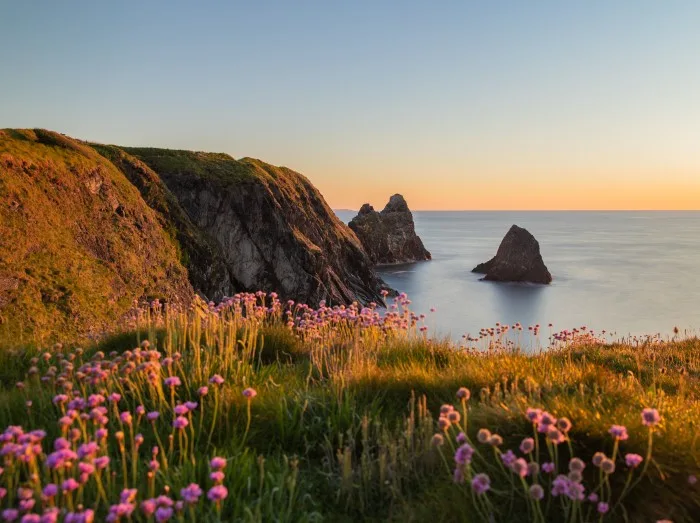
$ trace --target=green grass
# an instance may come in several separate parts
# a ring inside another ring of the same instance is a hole
[[[134,412],[138,404],[163,413],[154,427],[142,420],[138,429],[146,440],[140,450],[132,453],[126,435],[126,484],[140,489],[139,501],[162,492],[179,500],[179,489],[194,481],[209,489],[207,460],[217,454],[228,460],[224,482],[229,493],[218,514],[214,503],[201,500],[194,508],[196,521],[482,521],[489,512],[495,521],[531,521],[534,509],[511,472],[502,470],[491,446],[476,443],[477,430],[483,427],[504,437],[500,452],[517,447],[533,431],[524,414],[528,407],[538,407],[571,420],[570,442],[558,446],[559,465],[564,470],[571,451],[587,463],[583,480],[589,491],[599,484],[598,470],[590,463],[594,452],[613,453],[613,439],[607,431],[613,423],[627,426],[629,439],[620,443],[616,469],[602,491],[614,509],[602,521],[694,521],[700,510],[700,491],[687,480],[700,472],[700,341],[694,339],[633,345],[573,344],[532,355],[510,350],[491,351],[457,350],[445,341],[427,339],[412,329],[384,332],[376,326],[357,328],[346,322],[327,320],[321,328],[286,327],[281,310],[256,316],[251,301],[236,311],[142,316],[139,330],[116,335],[84,349],[65,376],[81,394],[102,390],[122,393],[118,410]],[[32,362],[39,348],[1,352],[0,426],[19,424],[26,429],[44,428],[49,442],[62,433],[56,423],[59,410],[50,402],[58,387],[38,381],[52,363],[62,368],[54,354],[77,354],[68,348],[55,347],[51,361]],[[474,467],[489,474],[493,485],[486,504],[471,496],[468,484],[455,484],[450,477],[454,464],[450,444],[437,448],[431,445],[441,404],[462,408],[454,394],[459,387],[469,387],[467,434],[477,450]],[[121,369],[133,356],[133,348],[146,338],[165,355],[182,355],[171,368],[159,367],[156,387],[136,371],[127,375],[119,371],[97,386],[81,385],[75,370],[101,351]],[[172,432],[169,389],[160,384],[171,373],[183,380],[175,395],[177,401],[198,400],[204,403],[192,415],[186,444],[175,438],[172,452],[166,438]],[[598,521],[594,503],[567,504],[553,497],[546,521]],[[107,446],[114,473],[106,494],[114,502],[125,481],[118,443],[110,435]],[[628,474],[622,456],[630,451],[650,458],[631,475],[634,488],[617,504]],[[158,445],[158,433],[168,462],[151,480],[145,475],[152,445]],[[658,408],[662,422],[651,431],[653,449],[648,455],[649,429],[642,425],[640,414],[644,407]],[[104,514],[107,508],[90,482],[81,493],[84,504]],[[202,401],[195,391],[217,372],[226,379],[222,387],[213,386]],[[241,393],[246,386],[256,388],[257,396],[248,402]],[[111,413],[108,427],[112,436],[121,426]],[[540,461],[547,460],[543,439]],[[23,390],[13,387],[18,380],[26,384]],[[8,464],[0,483],[8,481]],[[39,373],[27,374],[34,363]]]

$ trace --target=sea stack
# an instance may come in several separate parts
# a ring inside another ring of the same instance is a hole
[[[526,229],[513,225],[503,239],[498,249],[496,256],[490,260],[475,267],[472,272],[485,274],[483,280],[510,282],[526,282],[546,284],[552,283],[552,276],[545,265],[541,255],[538,241]]]
[[[373,263],[378,265],[404,263],[427,260],[431,260],[431,255],[425,248],[421,240],[415,231],[413,217],[403,196],[395,193],[391,198],[383,210],[379,213],[368,203],[364,204],[357,215],[349,222],[349,226],[356,234]]]

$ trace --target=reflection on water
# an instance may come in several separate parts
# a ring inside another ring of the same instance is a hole
[[[615,331],[619,336],[629,334],[670,333],[675,325],[682,329],[696,329],[700,322],[700,212],[415,212],[414,217],[417,231],[433,255],[433,261],[379,268],[380,274],[390,286],[409,295],[414,311],[427,313],[430,307],[437,307],[436,313],[429,315],[428,325],[438,333],[456,338],[467,333],[474,335],[483,327],[493,326],[497,322],[528,325],[554,323],[556,330],[584,326],[597,330]],[[550,286],[485,282],[470,269],[493,256],[503,236],[513,223],[527,228],[539,240],[544,260],[555,280]],[[348,213],[339,214],[346,222],[353,216]]]

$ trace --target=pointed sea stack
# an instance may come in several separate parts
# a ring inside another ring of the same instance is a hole
[[[541,255],[538,241],[526,229],[513,225],[502,241],[494,258],[475,267],[472,272],[485,274],[483,280],[511,282],[526,282],[548,284],[552,282],[552,276],[545,265]]]
[[[367,203],[362,206],[357,216],[349,222],[349,226],[356,234],[370,258],[376,264],[393,264],[427,260],[431,260],[431,255],[425,248],[421,240],[416,233],[412,214],[403,196],[395,193],[390,199],[385,208],[380,212],[375,211],[371,205]]]

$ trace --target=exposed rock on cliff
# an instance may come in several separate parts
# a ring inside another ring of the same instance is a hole
[[[284,297],[315,304],[322,300],[334,303],[381,301],[382,283],[374,271],[371,262],[354,233],[337,218],[316,188],[302,175],[284,167],[276,167],[254,159],[236,160],[225,154],[205,153],[142,148],[122,148],[128,153],[140,159],[159,176],[176,199],[195,227],[213,242],[221,256],[230,280],[237,290],[274,290]],[[223,289],[227,283],[211,283]]]
[[[390,199],[384,209],[380,212],[375,211],[372,206],[367,203],[362,206],[357,216],[349,222],[349,227],[354,231],[372,260],[376,264],[388,264],[410,262],[431,259],[431,255],[425,248],[421,240],[415,232],[413,217],[403,196],[395,194]]]
[[[159,298],[166,301],[187,303],[194,295],[185,269],[178,259],[176,244],[163,228],[155,211],[148,207],[137,190],[116,167],[89,147],[57,133],[41,130],[1,130],[0,135],[0,341],[13,344],[26,343],[28,336],[38,342],[50,333],[67,338],[78,333],[98,332],[111,326],[127,312],[134,300]]]
[[[513,225],[503,239],[494,258],[475,267],[472,272],[485,274],[484,280],[497,281],[530,282],[547,284],[552,282],[552,277],[544,263],[540,251],[539,243],[526,229]]]

